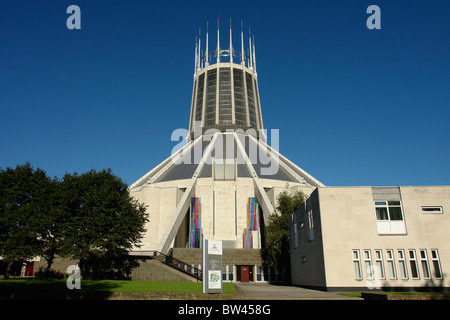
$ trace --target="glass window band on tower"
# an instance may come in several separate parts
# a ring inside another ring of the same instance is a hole
[[[216,82],[217,70],[213,69],[207,72],[207,81],[206,79],[207,85],[206,97],[205,108],[205,118],[203,122],[205,126],[210,126],[215,124],[216,114]]]
[[[220,67],[214,65],[209,67],[198,75],[194,82],[195,87],[193,93],[197,97],[193,99],[194,103],[192,107],[194,111],[191,120],[191,124],[195,121],[200,122],[205,129],[215,127],[224,132],[228,128],[241,128],[245,130],[249,128],[257,130],[262,128],[262,117],[260,111],[260,106],[257,85],[257,81],[253,73],[238,67]]]
[[[244,87],[242,77],[243,79],[243,72],[237,69],[233,71],[234,81],[234,90],[235,112],[235,124],[241,126],[247,126],[247,114],[246,109],[245,98]]]
[[[232,112],[231,89],[231,77],[229,68],[220,68],[219,71],[219,123],[221,124],[228,125],[232,124]]]
[[[195,81],[195,85],[197,85],[197,96],[195,112],[195,121],[201,121],[203,108],[203,102],[204,82],[204,74],[203,74],[199,76],[198,81]]]

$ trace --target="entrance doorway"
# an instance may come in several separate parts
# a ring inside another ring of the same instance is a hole
[[[237,266],[237,281],[244,282],[253,282],[253,266],[251,265],[240,265],[242,266]]]
[[[34,266],[34,262],[28,262],[26,265],[24,276],[26,277],[30,277],[33,276]]]

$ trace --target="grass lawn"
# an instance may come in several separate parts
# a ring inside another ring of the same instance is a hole
[[[202,282],[168,282],[146,281],[111,280],[81,280],[81,292],[132,292],[136,293],[143,292],[172,292],[195,293],[202,293]],[[25,279],[11,279],[7,280],[0,280],[0,291],[14,290],[51,291],[55,292],[68,291],[65,279],[49,280]],[[223,294],[232,294],[236,292],[233,283],[223,283]]]

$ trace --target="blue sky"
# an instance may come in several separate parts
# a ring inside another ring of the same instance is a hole
[[[0,167],[15,166],[29,161],[33,166],[42,168],[51,176],[61,177],[67,172],[83,172],[108,168],[130,185],[166,158],[177,143],[170,140],[173,129],[188,128],[194,63],[194,43],[199,27],[204,32],[208,21],[210,26],[210,48],[215,47],[215,26],[219,17],[222,31],[221,47],[228,46],[227,30],[232,18],[234,46],[239,48],[240,21],[255,34],[257,67],[264,124],[266,129],[280,129],[280,152],[326,185],[330,186],[405,185],[448,185],[450,181],[450,19],[450,1],[415,1],[346,0],[332,1],[167,1],[121,0],[70,1],[60,0],[23,1],[1,0],[0,6]],[[381,30],[370,30],[366,27],[367,7],[373,4],[381,8]],[[66,8],[73,3],[81,8],[81,30],[68,30]]]

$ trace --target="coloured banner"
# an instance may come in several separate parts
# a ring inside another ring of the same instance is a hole
[[[194,197],[191,199],[190,222],[189,245],[190,248],[200,248],[201,240],[201,201],[199,197]]]

